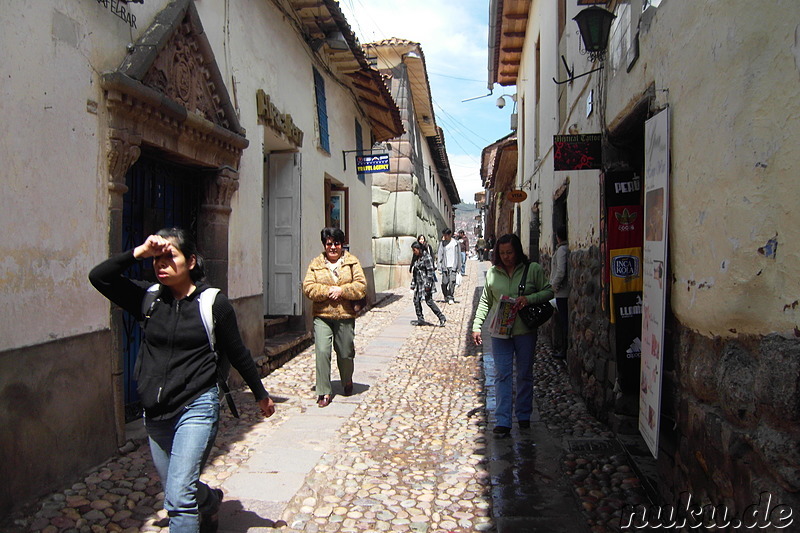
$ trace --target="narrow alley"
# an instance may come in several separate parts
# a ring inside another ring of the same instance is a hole
[[[535,417],[530,431],[513,430],[511,437],[500,440],[492,436],[491,356],[472,345],[468,335],[488,263],[470,261],[464,283],[456,291],[457,304],[441,304],[448,320],[446,328],[411,326],[414,315],[411,293],[405,288],[382,294],[380,302],[357,321],[355,392],[350,398],[338,394],[324,410],[314,405],[313,346],[263,380],[278,405],[276,415],[266,421],[258,416],[256,405],[245,392],[236,393],[241,419],[235,419],[223,408],[219,437],[203,479],[226,493],[220,512],[220,532],[283,530],[295,532],[378,532],[382,531],[445,532],[491,531],[506,532],[597,532],[618,530],[624,506],[646,502],[638,480],[612,442],[612,433],[591,417],[570,389],[561,362],[551,357],[546,343],[540,343],[536,366]],[[0,531],[83,532],[116,531],[169,531],[165,511],[160,507],[163,497],[139,423],[129,425],[134,442],[125,453],[87,472],[83,480],[42,499],[24,515],[13,516]],[[333,392],[342,393],[337,379]],[[599,442],[609,446],[579,446]]]

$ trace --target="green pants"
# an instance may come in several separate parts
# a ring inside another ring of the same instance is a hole
[[[337,364],[342,384],[347,384],[352,382],[355,352],[354,339],[355,319],[349,319],[337,320],[315,317],[313,322],[315,342],[316,370],[316,395],[328,395],[332,393],[330,374],[331,374],[331,352],[332,346],[337,356]]]

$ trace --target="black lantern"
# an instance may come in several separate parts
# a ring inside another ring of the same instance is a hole
[[[602,60],[607,47],[612,22],[616,15],[602,8],[596,6],[592,6],[578,13],[573,19],[577,22],[586,52],[588,52],[591,60]]]

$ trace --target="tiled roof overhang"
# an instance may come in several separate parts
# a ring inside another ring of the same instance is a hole
[[[503,188],[510,184],[510,179],[516,175],[517,168],[517,137],[515,131],[507,136],[486,147],[482,152],[481,171],[482,184],[485,189],[494,189],[503,190]]]
[[[453,178],[445,145],[444,135],[442,129],[436,125],[430,86],[424,54],[419,43],[408,40],[396,38],[391,38],[364,45],[364,49],[378,60],[378,68],[389,70],[401,64],[406,67],[410,85],[414,111],[421,133],[425,137],[434,160],[434,165],[444,186],[451,203],[456,204],[462,202]]]
[[[516,84],[520,66],[531,4],[531,0],[490,0],[490,15],[488,67],[488,87],[491,91],[495,82],[502,86],[510,86]]]
[[[404,131],[399,111],[383,76],[370,66],[360,44],[335,0],[289,0],[309,43],[316,40],[322,43],[322,48],[337,72],[347,77],[349,86],[351,86],[370,121],[375,141],[380,142],[399,137]],[[329,34],[336,31],[341,32],[348,45],[348,50],[338,50],[330,48],[324,41]]]

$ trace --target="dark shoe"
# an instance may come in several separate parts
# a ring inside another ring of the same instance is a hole
[[[520,429],[530,429],[531,425],[530,426],[530,421],[526,420],[520,420],[518,423]]]
[[[199,529],[200,533],[217,533],[219,524],[218,515],[219,507],[224,497],[224,492],[220,489],[211,489],[217,499],[217,502],[212,511],[206,514],[201,514],[200,528]]]
[[[344,396],[350,397],[353,393],[353,383],[351,382],[349,383],[344,385]]]
[[[318,395],[317,403],[318,407],[323,408],[328,406],[331,402],[331,396],[329,395],[320,395],[319,397]]]
[[[424,320],[413,320],[415,321],[411,321],[411,324],[415,326],[432,326],[433,324]]]
[[[446,323],[446,317],[443,316],[440,318],[439,327],[445,327]]]
[[[214,513],[213,515],[201,515],[199,530],[200,533],[217,533],[219,525],[218,514]]]
[[[505,436],[509,435],[511,431],[511,427],[501,426],[496,426],[493,430],[493,434],[497,436]]]

